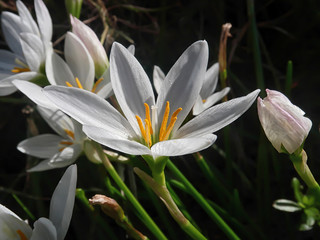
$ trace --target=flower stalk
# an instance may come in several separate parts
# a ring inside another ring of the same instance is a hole
[[[96,143],[95,144],[96,150],[100,158],[106,169],[110,175],[116,183],[125,194],[127,198],[133,206],[139,213],[140,218],[148,229],[151,231],[158,240],[167,240],[166,236],[165,236],[159,228],[154,222],[148,214],[137,200],[126,185],[122,180],[105,154],[100,144]]]

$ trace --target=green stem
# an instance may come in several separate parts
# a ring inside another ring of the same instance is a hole
[[[234,232],[227,224],[218,214],[210,205],[205,199],[193,186],[187,179],[171,161],[172,160],[168,160],[167,165],[170,170],[185,186],[188,190],[189,192],[199,204],[207,213],[218,226],[227,236],[230,239],[234,240],[238,240],[240,239]]]
[[[182,213],[172,198],[166,186],[167,185],[162,185],[162,179],[160,182],[156,182],[156,180],[140,169],[138,168],[134,168],[135,173],[148,185],[163,202],[165,204],[171,215],[181,228],[184,231],[191,237],[195,240],[207,240],[207,238],[202,235],[190,222]]]
[[[162,240],[167,240],[167,238],[166,237],[154,222],[148,214],[140,204],[122,180],[105,154],[104,153],[102,148],[100,144],[96,143],[95,142],[95,146],[100,158],[109,174],[120,188],[125,194],[127,198],[137,211],[139,212],[141,220],[143,221],[145,225],[154,235],[157,239]]]

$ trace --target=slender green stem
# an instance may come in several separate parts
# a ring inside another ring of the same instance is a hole
[[[147,228],[152,232],[157,239],[162,240],[167,240],[166,236],[165,236],[155,223],[144,209],[137,200],[120,177],[107,157],[104,153],[102,148],[100,144],[96,143],[95,142],[97,152],[98,152],[100,158],[109,174],[120,188],[125,194],[127,198],[134,207],[138,212],[141,215],[139,216],[144,223]]]
[[[166,186],[162,184],[162,179],[159,183],[156,180],[140,169],[139,168],[135,168],[134,170],[137,175],[147,184],[163,202],[165,204],[171,215],[181,228],[184,231],[191,237],[195,240],[206,240],[207,238],[202,235],[199,231],[199,230],[194,227],[186,217],[185,217],[177,206],[170,194]]]
[[[168,160],[167,165],[171,172],[183,183],[190,193],[199,204],[207,213],[211,218],[218,226],[227,236],[230,239],[234,240],[238,240],[240,239],[234,232],[227,224],[218,214],[210,205],[205,199],[193,186],[187,179],[179,170],[170,160]]]

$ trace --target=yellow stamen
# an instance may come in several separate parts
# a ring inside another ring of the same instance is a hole
[[[83,89],[83,87],[78,78],[77,76],[75,79],[78,86],[78,88]]]
[[[206,99],[203,99],[202,102],[205,103],[206,101]]]
[[[141,119],[138,115],[134,116],[136,117],[140,130],[143,137],[146,142],[148,142],[147,140],[146,133],[145,128],[144,130],[143,124]]]
[[[148,119],[145,119],[145,127],[146,131],[145,129],[146,139],[147,144],[148,142],[149,147],[151,147],[152,143],[151,136],[151,132],[149,131],[153,128],[151,128],[151,124]]]
[[[168,127],[163,135],[161,140],[159,141],[163,141],[167,140],[172,130],[177,119],[177,117],[171,117],[170,123]]]
[[[73,131],[66,129],[64,129],[64,130],[68,136],[69,136],[73,139],[74,139],[74,135]]]
[[[69,87],[73,87],[72,83],[71,85],[70,82],[66,81],[66,85]]]
[[[27,68],[19,67],[15,67],[10,71],[13,73],[17,73],[26,72],[30,71],[30,69],[26,67]]]
[[[148,120],[149,124],[149,128],[150,134],[153,134],[153,130],[151,125],[150,110],[149,105],[146,103],[144,103],[145,108],[146,112],[146,116],[145,119]]]
[[[15,231],[17,232],[20,238],[20,240],[28,240],[28,239],[24,233],[20,230]]]
[[[59,152],[61,152],[66,148],[64,147],[63,147],[59,149]]]
[[[61,141],[60,144],[67,145],[72,145],[73,143],[74,142],[66,141]]]
[[[166,102],[166,107],[162,122],[160,129],[159,136],[159,141],[162,141],[162,137],[166,130],[167,123],[169,115],[170,110],[169,101]]]
[[[95,83],[91,91],[91,92],[95,93],[96,90],[99,84],[102,82],[103,78],[99,78]]]

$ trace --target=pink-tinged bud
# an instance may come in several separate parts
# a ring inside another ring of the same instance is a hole
[[[266,89],[267,95],[263,100],[259,97],[257,102],[259,119],[266,135],[269,140],[278,152],[287,152],[291,155],[293,153],[301,147],[311,128],[312,124],[311,120],[303,116],[305,113],[298,107],[292,104],[288,98],[280,92],[272,90]]]
[[[79,37],[86,47],[90,54],[94,62],[95,66],[95,74],[96,78],[100,78],[105,71],[106,71],[109,66],[109,63],[108,58],[106,52],[104,48],[100,42],[97,36],[92,29],[78,19],[72,16],[70,16],[72,27],[72,32]]]

